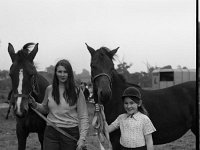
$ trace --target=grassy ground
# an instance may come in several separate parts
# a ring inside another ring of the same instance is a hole
[[[17,139],[15,131],[16,131],[15,126],[16,125],[15,118],[12,116],[10,116],[8,120],[5,120],[5,116],[7,112],[7,108],[1,108],[0,111],[0,149],[3,150],[16,150],[17,148]],[[155,150],[195,150],[195,137],[192,133],[191,131],[188,131],[183,137],[175,141],[168,144],[161,145],[155,146]],[[88,149],[89,150],[99,150],[99,145],[97,141],[98,141],[96,134],[95,135],[96,132],[92,126],[90,126],[89,131],[87,138],[87,143],[89,144]],[[35,133],[31,133],[33,134],[30,134],[27,140],[27,150],[39,150],[40,148],[40,144],[38,141],[37,136]],[[93,104],[88,104],[88,106],[90,121],[90,123],[93,117],[94,108]],[[0,103],[4,102],[6,100],[0,100]]]

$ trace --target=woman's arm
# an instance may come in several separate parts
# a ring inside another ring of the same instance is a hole
[[[45,95],[42,103],[37,103],[36,101],[36,108],[35,109],[44,114],[48,114],[49,111],[48,106],[48,95],[50,94],[48,94],[50,90],[52,87],[51,85],[47,87],[45,91]]]
[[[79,121],[80,132],[80,136],[79,140],[85,140],[85,138],[87,134],[89,126],[89,120],[87,106],[84,95],[81,89],[78,96],[77,106],[77,110]]]
[[[145,136],[145,140],[147,148],[147,150],[154,150],[153,142],[152,135],[153,134],[148,134],[146,135]]]

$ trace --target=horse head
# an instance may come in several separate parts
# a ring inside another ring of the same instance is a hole
[[[94,98],[95,102],[104,103],[102,104],[108,103],[112,96],[112,73],[114,69],[113,58],[113,57],[119,48],[119,47],[113,50],[111,50],[105,47],[102,47],[97,50],[95,50],[91,47],[86,44],[87,48],[89,51],[91,55],[91,65],[90,63],[91,69],[91,78],[93,85]]]
[[[35,67],[33,61],[38,51],[38,44],[30,43],[25,44],[22,49],[15,53],[14,47],[9,42],[8,48],[8,52],[11,58],[12,62],[12,64],[10,68],[10,75],[12,83],[12,100],[14,104],[14,111],[17,117],[25,117],[27,113],[29,108],[28,103],[29,98],[34,94],[38,95],[37,94],[38,90],[37,76],[37,72]],[[35,45],[32,51],[28,50],[31,45]]]

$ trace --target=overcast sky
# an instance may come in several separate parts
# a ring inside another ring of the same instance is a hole
[[[177,68],[178,65],[185,66],[189,68],[196,68],[196,0],[0,0],[0,70],[4,69],[9,70],[11,62],[7,49],[9,41],[13,46],[17,52],[23,45],[29,42],[39,43],[39,50],[35,58],[38,70],[43,70],[50,65],[54,65],[60,59],[65,58],[70,61],[75,72],[80,73],[84,68],[90,71],[90,55],[84,43],[86,43],[95,49],[105,46],[111,49],[120,47],[117,53],[118,57],[116,58],[115,65],[122,61],[133,64],[129,71],[134,72],[146,71],[146,62],[153,66],[162,67],[166,65],[172,65],[173,68]]]

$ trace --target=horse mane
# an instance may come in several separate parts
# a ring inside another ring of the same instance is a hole
[[[22,49],[24,49],[25,51],[25,49],[29,51],[31,50],[29,50],[30,46],[35,45],[35,43],[28,43],[24,45]]]
[[[30,48],[29,50],[30,46],[35,45],[35,43],[28,43],[24,45],[21,50],[20,50],[16,53],[18,57],[18,61],[20,62],[24,62],[27,58],[30,52]]]
[[[116,73],[120,79],[124,82],[127,82],[124,76],[122,75],[124,74],[121,74],[116,71]]]
[[[141,86],[137,85],[138,84],[131,83],[127,81],[126,80],[124,76],[123,75],[123,74],[118,73],[115,69],[113,72],[115,76],[117,76],[121,81],[129,86],[131,86],[141,89]]]
[[[116,54],[113,56],[111,56],[109,52],[112,51],[110,49],[104,46],[102,46],[102,48],[101,46],[99,50],[101,50],[101,52],[107,55],[107,57],[108,55],[110,59],[111,58],[113,62],[115,59],[114,57],[118,55]]]
[[[141,86],[138,85],[133,83],[127,82],[126,83],[127,85],[132,86],[137,88],[142,89]]]
[[[118,73],[116,70],[116,69],[113,71],[114,75],[118,76],[120,80],[129,86],[133,86],[137,88],[141,88],[140,89],[142,88],[138,85],[133,83],[127,82],[124,76],[123,75],[123,74]],[[100,49],[102,53],[105,54],[111,58],[113,62],[115,60],[114,57],[115,56],[117,56],[116,53],[113,57],[112,55],[111,57],[109,52],[112,51],[108,48],[104,46],[99,49],[99,51]]]

